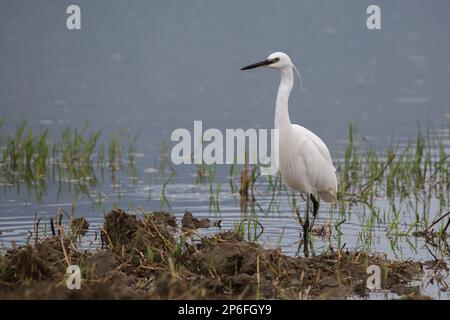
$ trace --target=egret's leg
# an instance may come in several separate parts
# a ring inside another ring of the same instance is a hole
[[[308,256],[309,252],[308,250],[309,244],[308,238],[309,226],[309,197],[307,197],[306,208],[306,217],[305,221],[303,225],[304,246],[304,250],[305,256]]]
[[[313,204],[313,219],[311,227],[311,229],[314,225],[315,221],[318,211],[319,207],[319,203],[311,193],[310,198]]]

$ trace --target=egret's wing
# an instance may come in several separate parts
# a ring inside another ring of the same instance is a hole
[[[326,161],[333,165],[332,162],[331,155],[325,143],[315,134],[309,130],[299,125],[295,124],[292,125],[292,126],[298,136],[304,138],[308,139],[312,142],[324,159]]]
[[[330,153],[326,145],[317,135],[305,128],[298,125],[292,125],[296,136],[295,147],[298,153],[298,160],[301,161],[306,169],[304,174],[308,176],[309,182],[320,196],[323,199],[327,202],[335,202],[337,198],[337,187],[336,170],[333,165]]]

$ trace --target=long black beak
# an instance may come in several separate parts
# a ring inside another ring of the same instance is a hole
[[[244,70],[253,69],[259,67],[266,66],[271,64],[275,61],[266,59],[266,60],[261,61],[253,64],[248,65],[240,69],[240,70]]]

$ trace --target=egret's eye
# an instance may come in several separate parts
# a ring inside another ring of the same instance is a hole
[[[275,63],[279,61],[281,59],[277,57],[273,59],[272,62],[273,63]]]

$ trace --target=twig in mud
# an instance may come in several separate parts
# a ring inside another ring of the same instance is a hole
[[[41,217],[36,221],[37,214],[36,213],[35,218],[35,245],[37,245],[39,238],[39,226],[41,219]]]
[[[257,223],[261,228],[261,232],[258,234],[257,239],[257,241],[264,232],[264,228],[260,221],[258,220],[257,219]]]
[[[300,211],[297,207],[295,211],[299,222],[302,227],[303,225],[304,224],[302,219],[300,215]]]
[[[104,238],[104,236],[105,234],[107,238],[109,243],[109,245],[112,249],[114,247],[112,241],[109,236],[105,228],[104,227],[103,225],[101,228],[100,237],[101,235],[102,249],[103,247],[103,246],[106,242]]]
[[[447,232],[447,230],[450,224],[450,218],[449,218],[446,225],[443,230],[445,232]]]
[[[52,235],[52,236],[56,236],[55,226],[54,223],[54,219],[52,218],[50,218],[50,224]]]
[[[429,226],[427,227],[426,231],[429,232],[431,228],[437,224],[439,222],[446,217],[450,215],[450,211],[446,213],[436,220]],[[447,225],[445,229],[446,230],[448,226],[448,222]],[[450,220],[449,221],[450,223]]]
[[[298,257],[302,246],[304,244],[304,240],[301,238],[299,241],[297,249],[295,256],[296,257]]]
[[[338,229],[342,224],[346,222],[346,219],[344,219],[342,220],[335,225],[334,228],[338,233],[340,235],[344,234]]]
[[[260,297],[260,258],[258,254],[257,256],[256,267],[257,275],[256,273],[257,281],[257,298],[259,301]]]
[[[352,261],[357,262],[363,253],[364,253],[365,256],[367,254],[362,250],[360,250],[356,257],[356,258]]]
[[[67,253],[64,243],[64,241],[65,237],[63,227],[62,229],[61,225],[57,225],[58,230],[61,235],[60,240],[64,255],[68,268],[71,265],[70,260]]]
[[[56,213],[56,225],[58,229],[58,236],[61,236],[60,229],[62,221],[62,218],[61,209],[58,209]]]
[[[432,253],[432,252],[428,247],[426,244],[425,247],[428,251],[433,257],[435,260],[436,261],[440,260]]]
[[[60,208],[57,210],[65,214],[68,220],[70,221],[72,219],[71,215],[68,215],[70,214],[66,212],[63,208]]]
[[[450,211],[440,217],[435,219],[430,225],[423,230],[421,231],[417,231],[413,233],[413,236],[418,237],[422,237],[430,244],[434,246],[436,246],[433,239],[435,237],[439,234],[432,229],[434,226],[445,218],[450,215]],[[445,238],[447,233],[447,230],[450,224],[450,217],[446,225],[442,231],[441,236]]]

